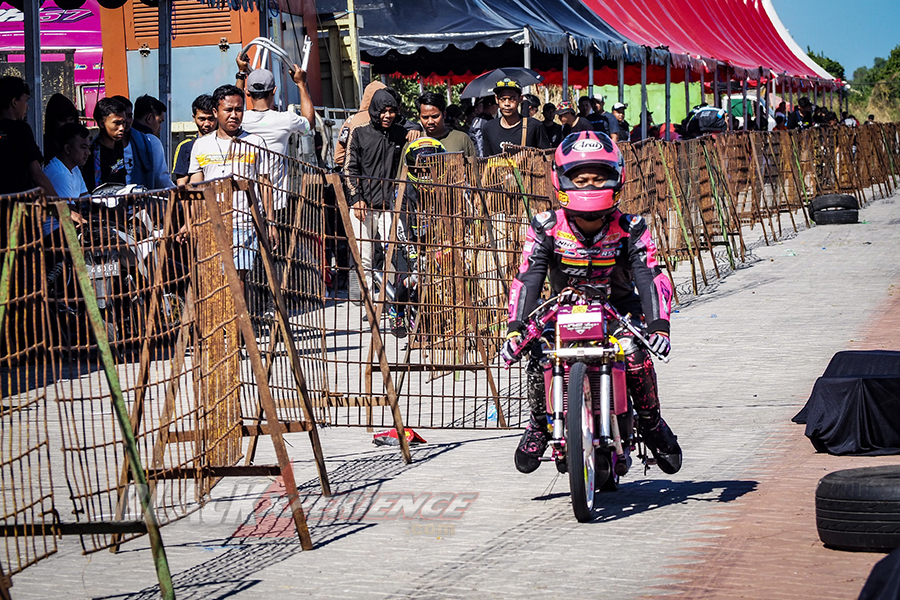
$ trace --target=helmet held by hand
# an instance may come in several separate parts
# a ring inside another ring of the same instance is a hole
[[[420,159],[427,156],[446,152],[445,148],[439,140],[429,137],[421,137],[408,144],[405,154],[405,161],[408,168],[408,176],[410,180],[417,182],[424,179],[428,174],[428,169],[419,165]]]

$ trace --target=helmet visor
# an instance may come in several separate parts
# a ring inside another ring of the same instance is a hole
[[[576,165],[563,173],[558,173],[559,183],[559,189],[565,191],[579,190],[584,191],[597,191],[609,189],[618,189],[620,185],[619,178],[619,172],[612,166],[602,163],[593,162],[588,164]]]

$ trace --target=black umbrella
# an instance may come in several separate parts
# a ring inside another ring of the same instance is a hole
[[[473,98],[477,98],[494,94],[493,90],[497,83],[505,78],[509,78],[518,82],[522,87],[541,83],[544,79],[542,75],[530,69],[521,67],[509,67],[505,68],[499,68],[479,76],[469,83],[460,95],[460,99]]]

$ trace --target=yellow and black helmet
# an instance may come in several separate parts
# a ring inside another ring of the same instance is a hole
[[[408,167],[416,167],[417,160],[421,156],[446,152],[446,149],[440,141],[434,138],[426,137],[420,137],[409,144],[405,153],[405,160]]]
[[[413,181],[419,181],[421,176],[427,176],[426,169],[417,166],[418,158],[420,157],[447,152],[441,141],[434,138],[426,137],[421,137],[408,144],[405,154],[405,161],[408,168],[408,177]]]

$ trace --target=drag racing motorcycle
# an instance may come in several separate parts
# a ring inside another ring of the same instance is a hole
[[[84,219],[78,238],[83,250],[86,265],[111,347],[117,355],[123,342],[139,339],[146,335],[152,280],[160,254],[160,244],[168,242],[162,238],[166,196],[147,196],[143,187],[134,185],[104,184],[93,191],[90,196],[79,199],[74,207]],[[185,308],[186,269],[170,252],[165,269],[156,332],[164,335],[178,327]],[[80,326],[72,327],[74,318],[80,311],[76,304],[64,299],[77,297],[67,259],[51,268],[48,278],[50,292],[59,305],[60,330],[64,336],[71,336]],[[73,346],[70,338],[62,342]]]
[[[632,466],[631,453],[635,452],[647,470],[655,461],[644,446],[634,425],[637,418],[626,389],[624,354],[618,340],[610,334],[620,324],[633,334],[635,342],[651,348],[642,331],[635,326],[630,315],[621,315],[608,301],[603,289],[591,285],[578,285],[563,290],[559,295],[543,303],[529,315],[526,332],[513,354],[516,361],[535,343],[541,343],[552,367],[545,372],[546,408],[552,436],[549,444],[552,450],[551,457],[541,459],[555,462],[560,473],[568,473],[574,515],[579,522],[591,521],[593,514],[595,494],[601,491],[613,491]],[[668,362],[667,357],[654,353],[661,361]]]
[[[144,187],[132,185],[106,184],[92,191],[86,215],[88,225],[79,237],[85,252],[85,260],[100,310],[105,322],[110,343],[142,337],[147,329],[146,321],[150,306],[150,288],[162,241],[165,196],[146,196]],[[160,298],[158,333],[166,333],[179,326],[185,306],[185,282],[183,265],[171,257],[164,271],[163,291]]]

